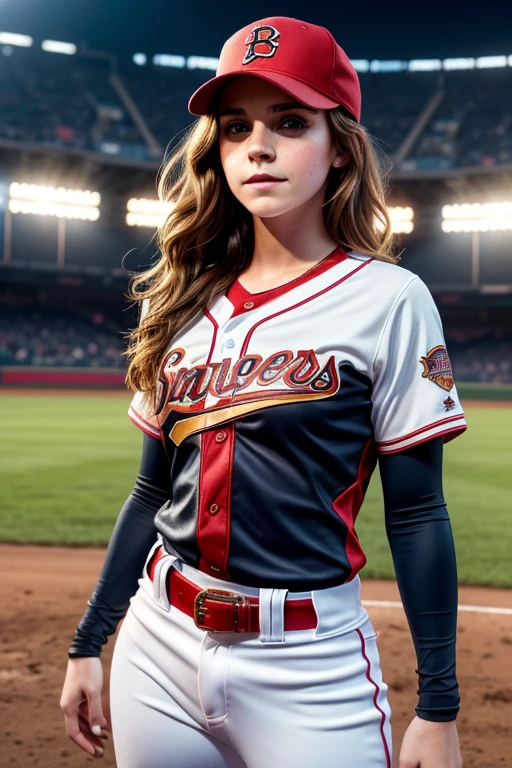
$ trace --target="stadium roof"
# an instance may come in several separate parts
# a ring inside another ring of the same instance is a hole
[[[289,0],[234,3],[197,0],[174,4],[166,0],[83,0],[26,0],[22,4],[17,0],[0,0],[1,28],[6,31],[28,34],[37,39],[49,39],[75,43],[86,43],[87,47],[130,56],[139,50],[151,55],[155,53],[178,53],[217,56],[224,40],[241,27],[260,18],[272,15],[287,15],[327,26],[351,58],[418,58],[512,54],[512,43],[508,32],[512,24],[512,4],[489,0],[485,5],[466,8],[455,4],[430,2],[422,6],[401,0],[390,3],[368,0],[364,3],[337,3],[330,0],[318,0],[314,4],[300,0]]]

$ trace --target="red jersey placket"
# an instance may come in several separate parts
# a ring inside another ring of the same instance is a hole
[[[223,425],[222,429],[207,430],[201,434],[201,456],[199,518],[196,536],[201,554],[199,569],[222,579],[230,580],[227,570],[230,536],[230,505],[233,451],[234,447],[234,423]]]
[[[218,428],[206,430],[201,433],[201,455],[199,485],[198,518],[196,537],[200,553],[199,570],[221,579],[229,580],[227,569],[230,539],[230,512],[232,471],[234,444],[234,422]],[[232,351],[236,354],[229,354],[232,360],[238,353],[234,339],[225,337],[224,326],[232,315],[233,305],[224,296],[222,301],[212,307],[211,311],[205,313],[214,326],[211,350],[205,364],[213,361],[220,361]],[[205,400],[205,408],[214,403],[214,396],[209,393]]]

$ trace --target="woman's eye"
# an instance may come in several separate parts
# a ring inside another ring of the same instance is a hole
[[[232,130],[234,127],[239,126],[245,127],[243,123],[237,122],[225,126],[224,130],[226,134],[231,133],[237,133],[237,131]]]
[[[307,124],[303,121],[296,118],[287,118],[281,125],[280,127],[283,127],[285,123],[295,123],[295,128],[292,127],[292,129],[297,129],[305,128]]]
[[[284,128],[287,130],[300,130],[307,127],[307,125],[304,121],[294,117],[290,117],[282,121],[278,126],[278,128]],[[245,124],[241,122],[232,122],[223,129],[226,134],[237,134],[241,132],[234,129],[240,126],[243,128],[248,128]],[[291,123],[293,125],[287,128],[286,126]]]

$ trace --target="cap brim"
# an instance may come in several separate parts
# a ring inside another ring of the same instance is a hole
[[[188,103],[188,109],[190,113],[199,116],[207,114],[213,111],[212,102],[220,87],[228,81],[238,75],[246,75],[259,78],[277,86],[304,105],[320,109],[329,109],[339,106],[339,102],[327,97],[305,84],[291,77],[284,75],[280,72],[265,71],[251,72],[243,70],[236,70],[216,77],[206,82],[195,91]]]

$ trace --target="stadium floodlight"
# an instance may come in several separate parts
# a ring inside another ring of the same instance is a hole
[[[33,38],[27,35],[20,34],[7,32],[0,32],[0,44],[10,45],[24,47],[31,47],[33,43]]]
[[[370,70],[373,72],[395,72],[402,71],[407,68],[407,62],[399,60],[372,60],[370,63]]]
[[[437,59],[417,59],[415,60],[411,60],[408,65],[409,71],[435,71],[440,70],[442,65],[441,60]]]
[[[414,227],[413,219],[414,217],[414,210],[410,207],[391,207],[387,206],[387,212],[391,222],[391,229],[394,234],[402,233],[409,234],[413,231]],[[383,231],[385,224],[377,215],[374,219],[375,225],[378,230]]]
[[[504,55],[498,55],[496,56],[488,56],[480,57],[476,59],[476,67],[480,69],[485,68],[499,68],[507,66],[507,57]]]
[[[512,55],[511,55],[509,56],[508,57],[508,65],[512,67]]]
[[[44,40],[41,45],[42,49],[48,52],[60,53],[63,54],[72,55],[76,54],[77,48],[75,44],[71,43],[67,43],[59,41],[49,40]]]
[[[162,66],[180,68],[184,68],[186,63],[185,57],[181,55],[161,54],[157,54],[153,56],[153,62],[155,65]]]
[[[368,72],[370,68],[370,64],[369,60],[363,60],[360,59],[356,60],[351,60],[351,62],[355,70],[359,72]]]
[[[501,201],[499,202],[477,203],[463,203],[451,205],[445,205],[442,209],[442,230],[447,233],[471,233],[472,247],[472,286],[478,288],[480,284],[480,244],[481,232],[512,230],[512,201]]]
[[[413,217],[414,219],[414,210],[410,207],[388,207],[387,209],[391,222],[392,232],[396,234],[401,233],[410,234],[414,228]]]
[[[512,202],[508,201],[501,202],[477,203],[466,203],[451,205],[445,205],[442,210],[442,231],[449,233],[499,231],[512,230]]]
[[[197,69],[203,69],[216,71],[219,63],[219,59],[214,57],[194,56],[189,56],[187,59],[187,68],[192,70]]]
[[[86,190],[68,189],[61,187],[55,188],[55,187],[24,183],[14,182],[10,184],[9,191],[11,197],[23,199],[47,201],[66,204],[97,207],[101,201],[101,197],[99,193]]]
[[[80,219],[94,221],[99,218],[99,206],[101,199],[100,193],[86,190],[78,190],[52,187],[32,184],[12,182],[9,188],[9,209],[12,214],[29,214],[45,216],[55,216],[59,218]]]
[[[138,65],[140,66],[144,66],[147,62],[147,58],[146,54],[142,53],[137,53],[133,55],[133,62]]]
[[[150,227],[155,229],[161,226],[172,209],[174,208],[175,204],[170,202],[153,199],[141,198],[130,198],[127,203],[127,207],[126,222],[128,226]]]
[[[126,213],[126,223],[128,226],[145,227],[153,229],[157,229],[163,224],[164,218],[161,216],[140,214],[136,213]]]
[[[9,199],[9,211],[14,214],[28,214],[42,216],[52,216],[60,218],[96,221],[99,217],[99,208],[91,208],[57,204],[34,201],[20,200],[13,198]]]
[[[475,59],[470,57],[464,58],[448,58],[443,60],[443,69],[447,71],[456,70],[460,70],[475,69]]]

